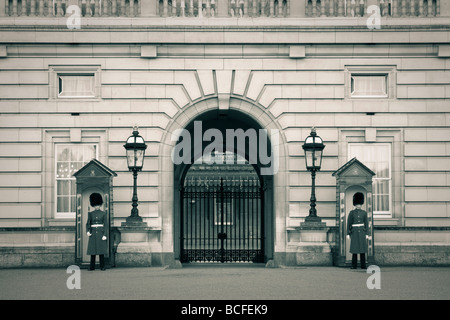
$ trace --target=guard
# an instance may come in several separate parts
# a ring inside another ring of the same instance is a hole
[[[100,267],[102,271],[106,270],[104,262],[104,256],[107,252],[106,230],[105,226],[107,222],[106,213],[99,209],[103,203],[102,196],[98,193],[92,193],[89,198],[91,206],[94,207],[94,211],[89,212],[87,221],[86,226],[87,234],[89,238],[87,250],[87,254],[91,255],[89,271],[95,270],[95,263],[96,255],[99,255],[100,263]]]
[[[354,210],[350,211],[348,219],[348,225],[347,227],[348,233],[347,237],[350,237],[350,253],[352,253],[352,269],[356,269],[357,265],[357,254],[360,254],[361,269],[366,269],[366,265],[365,254],[367,251],[368,227],[368,221],[367,212],[361,209],[361,208],[364,203],[364,195],[360,192],[356,192],[353,197],[353,204],[356,208]]]

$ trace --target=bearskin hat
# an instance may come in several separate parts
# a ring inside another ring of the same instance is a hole
[[[364,197],[363,193],[359,192],[358,192],[354,194],[353,199],[353,204],[354,206],[359,205],[365,204],[364,203]]]
[[[91,206],[93,207],[95,206],[99,206],[103,204],[103,200],[101,195],[98,193],[92,193],[89,198]]]

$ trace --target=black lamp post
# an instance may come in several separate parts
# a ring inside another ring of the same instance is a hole
[[[137,207],[138,206],[137,187],[137,178],[138,172],[142,170],[144,159],[145,151],[147,147],[143,138],[140,136],[136,126],[133,129],[132,135],[128,138],[124,146],[126,150],[127,159],[127,163],[129,170],[133,172],[133,179],[134,181],[133,186],[132,207],[131,214],[126,220],[126,225],[142,225],[143,223],[142,219],[139,215]]]
[[[315,180],[316,172],[320,170],[321,167],[322,155],[323,150],[325,147],[321,138],[316,133],[316,129],[313,127],[310,134],[306,139],[302,147],[305,153],[305,157],[306,167],[308,171],[311,171],[312,183],[309,216],[305,218],[305,222],[321,222],[321,218],[317,216],[316,204],[315,187]]]

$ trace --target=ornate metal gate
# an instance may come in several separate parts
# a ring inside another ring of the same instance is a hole
[[[181,190],[181,262],[264,262],[264,191],[258,179],[236,179],[232,177],[206,180],[200,183],[196,180],[186,181]]]

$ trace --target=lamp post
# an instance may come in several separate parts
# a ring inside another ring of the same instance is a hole
[[[311,172],[312,182],[309,216],[305,218],[305,222],[321,223],[321,218],[317,216],[316,204],[315,187],[315,180],[316,172],[320,170],[321,166],[322,157],[322,153],[325,146],[320,136],[318,136],[314,127],[312,127],[310,135],[306,138],[302,147],[305,153],[305,158],[306,166],[307,170]]]
[[[145,151],[147,147],[144,140],[142,136],[140,136],[136,125],[133,129],[132,135],[128,138],[124,146],[126,150],[127,163],[129,170],[133,172],[133,186],[132,207],[131,214],[126,220],[126,225],[144,225],[143,221],[138,212],[137,181],[138,172],[142,170],[144,159]]]

